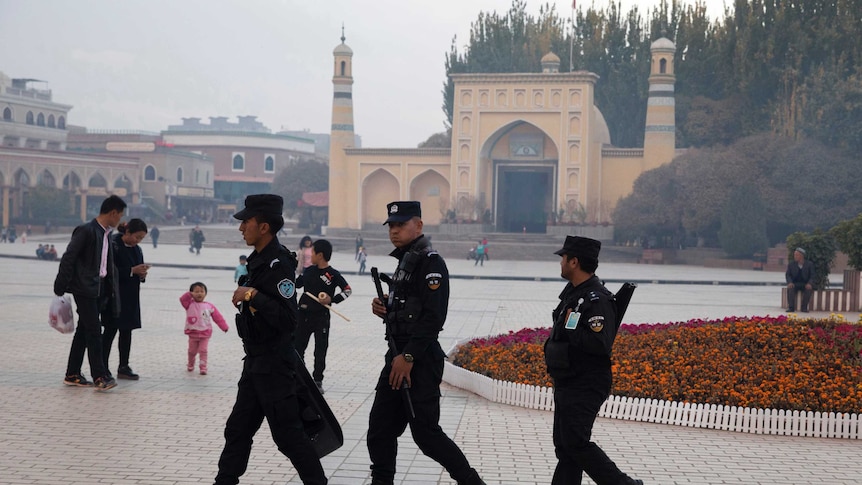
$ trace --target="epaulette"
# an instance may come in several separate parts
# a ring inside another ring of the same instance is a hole
[[[427,252],[427,256],[430,258],[435,258],[439,257],[439,253],[435,250],[431,250]]]

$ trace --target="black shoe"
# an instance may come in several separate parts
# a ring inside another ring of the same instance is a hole
[[[65,376],[63,383],[69,386],[88,387],[92,387],[93,383],[89,381],[82,375],[78,373],[78,375]]]
[[[644,483],[643,481],[639,479],[635,479],[633,483],[635,484],[633,485],[644,485]]]
[[[457,481],[458,485],[486,485],[484,481],[480,477],[477,471],[474,469],[471,474],[466,480],[462,481]]]
[[[101,377],[95,379],[95,391],[106,391],[111,389],[117,386],[117,383],[115,379],[109,376]]]
[[[314,381],[321,395],[323,395],[325,392],[321,381],[315,380],[317,381]]]
[[[139,375],[133,372],[133,370],[128,366],[122,366],[118,368],[118,372],[117,377],[120,379],[135,380],[139,380]]]
[[[796,311],[792,308],[788,308],[786,311],[789,313],[793,313]]]

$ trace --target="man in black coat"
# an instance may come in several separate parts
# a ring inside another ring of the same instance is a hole
[[[226,424],[224,434],[226,442],[219,460],[215,485],[235,485],[246,470],[254,436],[265,417],[278,450],[289,458],[303,483],[309,485],[325,485],[327,480],[314,447],[304,431],[300,415],[297,388],[300,384],[295,368],[302,365],[293,346],[297,317],[295,274],[297,263],[295,256],[280,244],[276,235],[283,226],[283,198],[277,195],[259,194],[247,196],[244,208],[232,217],[242,221],[239,228],[247,245],[255,248],[248,258],[248,275],[241,278],[232,298],[233,304],[241,309],[236,321],[237,332],[242,339],[245,356],[235,404]]]
[[[112,246],[109,237],[110,229],[118,226],[127,204],[115,194],[102,201],[99,215],[88,223],[76,227],[69,244],[61,259],[54,285],[54,295],[61,296],[67,292],[72,294],[75,300],[79,317],[78,325],[72,340],[64,384],[84,387],[95,386],[96,390],[103,391],[116,387],[116,382],[106,370],[102,354],[101,330],[103,314],[109,300],[113,302],[111,310],[114,316],[119,315],[119,298],[111,298],[119,294],[117,277]],[[86,349],[93,382],[88,381],[80,372]]]
[[[595,275],[601,244],[598,240],[567,235],[564,247],[554,253],[561,256],[561,277],[569,282],[560,295],[561,302],[554,311],[552,332],[545,344],[545,360],[554,388],[554,411],[553,440],[558,461],[551,485],[581,485],[583,473],[587,473],[598,485],[642,485],[643,481],[633,479],[621,471],[596,443],[590,440],[593,425],[601,406],[610,394],[612,384],[611,355],[618,325],[613,295]]]
[[[811,261],[806,260],[806,251],[800,247],[795,249],[794,254],[794,261],[789,263],[786,272],[786,276],[788,305],[787,312],[795,312],[797,293],[801,291],[803,292],[800,312],[809,312],[808,306],[813,292],[813,285],[815,273],[814,266]]]

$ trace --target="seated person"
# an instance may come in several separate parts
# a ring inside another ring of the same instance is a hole
[[[52,243],[49,248],[46,252],[46,259],[51,260],[57,260],[58,255],[54,245]]]
[[[44,246],[41,244],[39,244],[36,250],[36,255],[38,259],[46,259],[45,254],[46,256],[46,251]]]

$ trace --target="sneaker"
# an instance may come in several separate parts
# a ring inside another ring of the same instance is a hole
[[[202,370],[198,373],[201,375],[207,375],[207,371],[206,370]]]
[[[321,395],[323,395],[325,392],[322,383],[322,381],[314,381]]]
[[[92,387],[93,383],[89,381],[82,375],[78,373],[78,375],[65,376],[63,383],[69,386],[88,387]]]
[[[194,366],[187,366],[187,370],[188,372],[192,372],[194,370]]]
[[[108,376],[96,378],[95,383],[95,391],[106,391],[111,389],[117,386],[116,380],[111,377]]]
[[[133,370],[128,366],[123,366],[118,368],[118,372],[117,377],[120,379],[135,380],[139,380],[139,375],[133,372]]]

